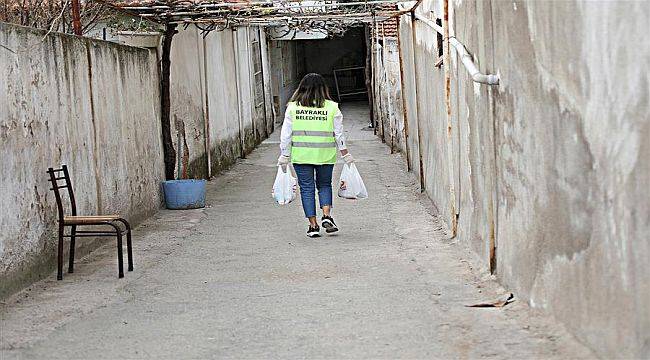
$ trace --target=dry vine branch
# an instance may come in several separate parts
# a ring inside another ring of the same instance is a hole
[[[278,0],[256,0],[252,1],[233,0],[97,0],[136,16],[140,16],[158,23],[193,24],[198,25],[204,36],[211,31],[219,31],[231,26],[287,26],[289,32],[294,29],[309,29],[326,33],[331,36],[343,35],[346,28],[361,23],[369,23],[375,18],[385,19],[398,11],[396,4],[407,0],[327,0],[317,3],[312,1]]]
[[[70,0],[0,0],[0,21],[51,31],[64,32],[72,32],[72,21],[71,16],[65,16],[71,11]],[[104,4],[96,0],[87,0],[82,2],[81,18],[83,30],[88,31],[98,21],[103,19],[110,14],[109,8]]]

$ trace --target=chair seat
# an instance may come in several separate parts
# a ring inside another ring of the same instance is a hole
[[[64,224],[68,224],[72,225],[77,224],[96,224],[101,222],[112,221],[122,218],[118,215],[95,215],[93,216],[64,216]]]

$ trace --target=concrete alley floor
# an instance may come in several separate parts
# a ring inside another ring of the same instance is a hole
[[[429,202],[418,193],[415,177],[404,170],[404,161],[367,131],[367,113],[362,105],[343,107],[351,149],[371,196],[362,202],[335,198],[335,218],[342,231],[336,236],[308,239],[299,200],[287,206],[276,205],[270,195],[278,152],[278,132],[247,158],[208,184],[208,208],[188,211],[161,211],[134,231],[135,271],[118,281],[113,242],[78,262],[75,274],[65,274],[63,281],[57,282],[54,274],[1,304],[0,359],[231,358],[461,358],[563,359],[595,357],[554,321],[529,308],[519,300],[501,309],[468,308],[463,305],[494,299],[506,292],[487,274],[473,267],[468,249],[446,236],[444,226],[431,214]]]

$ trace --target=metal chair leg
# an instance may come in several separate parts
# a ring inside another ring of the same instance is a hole
[[[133,264],[132,245],[132,241],[131,228],[129,223],[125,222],[127,229],[127,249],[128,267],[128,271],[133,271]]]
[[[69,273],[73,273],[74,269],[74,263],[75,245],[76,225],[72,225],[71,228],[70,248],[69,257],[69,266],[68,271]]]
[[[122,235],[120,230],[117,230],[117,235],[118,265],[118,275],[119,279],[124,277],[123,262],[123,256],[122,239]]]
[[[116,219],[120,222],[125,226],[127,239],[127,255],[128,267],[128,271],[133,271],[133,266],[132,247],[132,243],[131,228],[130,223],[126,220],[122,218],[118,219]]]
[[[57,280],[62,280],[63,278],[63,246],[64,228],[63,224],[59,224],[58,239],[58,243],[57,266]]]

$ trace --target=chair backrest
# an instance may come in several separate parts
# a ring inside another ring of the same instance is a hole
[[[76,208],[76,204],[72,185],[70,179],[68,169],[66,165],[62,165],[60,169],[49,168],[47,172],[50,176],[50,181],[53,186],[50,190],[53,190],[56,198],[59,220],[62,223],[65,215],[60,189],[67,189],[71,210],[71,215],[77,215]]]

